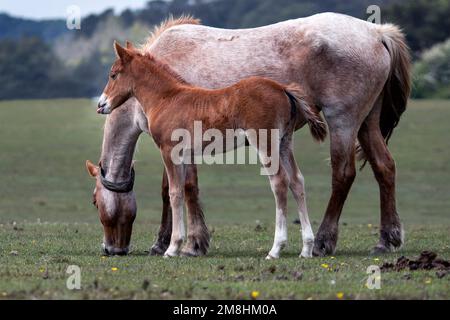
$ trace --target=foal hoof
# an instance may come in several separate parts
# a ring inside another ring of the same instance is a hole
[[[200,253],[194,250],[190,249],[188,249],[184,248],[180,253],[181,256],[188,257],[197,257],[201,255]]]
[[[301,258],[311,258],[313,257],[313,253],[311,249],[310,251],[302,251],[300,255],[298,256]]]
[[[167,253],[168,252],[164,253],[163,258],[167,259],[169,258],[175,257],[179,256],[177,254]]]
[[[277,257],[275,257],[269,254],[268,254],[265,259],[266,260],[275,260],[279,258]]]

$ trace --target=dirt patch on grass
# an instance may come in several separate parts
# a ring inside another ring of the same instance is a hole
[[[399,257],[396,262],[397,263],[385,262],[381,267],[382,272],[391,271],[401,271],[407,269],[411,271],[418,270],[430,270],[434,269],[437,270],[436,275],[440,278],[442,278],[450,272],[450,261],[438,258],[436,253],[431,251],[423,251],[417,259],[410,259],[404,256]]]

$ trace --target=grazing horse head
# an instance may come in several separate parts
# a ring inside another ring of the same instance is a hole
[[[101,222],[104,228],[104,237],[102,245],[103,252],[108,255],[126,255],[129,251],[130,240],[132,231],[132,225],[135,219],[137,210],[135,198],[132,191],[134,180],[134,169],[131,167],[130,179],[120,182],[114,182],[107,180],[105,172],[101,165],[95,166],[91,161],[87,160],[86,167],[88,172],[96,181],[95,188],[93,194],[93,203],[98,210]]]

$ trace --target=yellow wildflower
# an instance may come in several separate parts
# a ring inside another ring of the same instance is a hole
[[[113,272],[118,271],[118,268],[116,267],[112,267],[111,269]]]
[[[344,293],[342,292],[338,292],[336,295],[337,298],[339,299],[343,299],[344,295]]]
[[[252,299],[257,299],[259,297],[260,293],[259,291],[252,291],[251,294]]]
[[[322,267],[326,269],[329,269],[329,265],[325,263],[321,264],[321,268]]]

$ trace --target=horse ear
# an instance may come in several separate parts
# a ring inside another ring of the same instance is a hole
[[[126,48],[129,50],[134,50],[132,51],[136,50],[135,46],[129,41],[127,39],[126,44]]]
[[[90,160],[86,160],[86,168],[89,174],[94,178],[98,176],[99,172],[99,167],[95,166]]]
[[[116,41],[114,41],[114,47],[117,58],[119,58],[122,62],[126,63],[132,60],[132,52],[129,50],[124,48]]]

